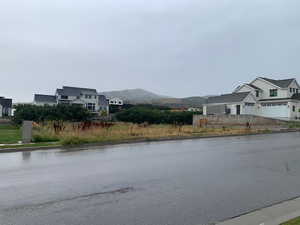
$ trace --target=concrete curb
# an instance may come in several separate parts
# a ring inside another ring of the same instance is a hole
[[[44,150],[59,149],[57,148],[64,149],[70,149],[86,147],[94,147],[111,146],[124,144],[147,143],[152,142],[175,141],[183,140],[206,139],[214,138],[235,137],[251,136],[260,135],[270,135],[272,134],[283,133],[300,132],[300,129],[286,129],[284,130],[266,132],[246,134],[238,134],[222,135],[200,136],[179,136],[175,137],[155,138],[150,138],[132,139],[117,141],[111,141],[96,143],[91,143],[78,145],[68,146],[61,146],[63,145],[52,146],[32,147],[8,148],[0,149],[0,154],[3,153],[9,153],[20,152],[33,151]]]
[[[300,216],[300,195],[298,197],[285,201],[257,210],[240,215],[216,224],[214,225],[279,225]]]

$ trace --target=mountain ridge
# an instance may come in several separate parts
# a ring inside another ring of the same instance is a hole
[[[177,98],[158,94],[139,88],[135,88],[137,89],[131,89],[119,90],[109,91],[98,93],[104,95],[108,98],[112,98],[116,97],[122,99],[125,103],[134,104],[152,104],[171,107],[172,108],[180,108],[197,107],[201,107],[205,101],[207,99],[204,97],[196,96],[181,98]]]

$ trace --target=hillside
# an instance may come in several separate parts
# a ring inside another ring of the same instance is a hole
[[[152,101],[152,104],[159,105],[167,106],[173,108],[180,108],[197,107],[201,107],[205,101],[206,99],[207,98],[200,97],[194,96],[196,97],[178,98],[165,98]]]
[[[155,100],[157,100],[163,98],[168,98],[165,96],[160,95],[141,89],[126,89],[128,90],[112,91],[99,93],[104,95],[108,98],[118,97],[128,103],[134,104],[141,103],[150,103]]]
[[[137,104],[152,104],[171,107],[172,108],[180,108],[197,107],[201,107],[203,103],[204,103],[206,98],[204,97],[200,97],[196,96],[194,97],[180,98],[176,98],[168,97],[150,92],[142,89],[127,89],[129,90],[112,91],[99,93],[104,95],[108,98],[118,97],[118,98],[122,99],[126,102],[124,103]]]

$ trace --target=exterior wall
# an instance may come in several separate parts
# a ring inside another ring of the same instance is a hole
[[[287,98],[289,97],[287,89],[282,89],[271,84],[265,81],[260,79],[257,79],[250,84],[252,84],[258,87],[264,91],[261,94],[261,99],[274,99],[283,98]],[[276,89],[278,90],[278,94],[277,97],[270,97],[269,89]]]
[[[210,115],[214,114],[221,115],[226,113],[226,105],[224,104],[217,104],[213,105],[209,105],[205,106],[206,110],[205,108],[205,115]]]
[[[2,114],[3,109],[2,105],[0,105],[0,119],[3,115]]]
[[[300,102],[290,102],[288,103],[289,113],[289,118],[295,119],[296,118],[300,118],[300,111],[299,113],[300,106]],[[295,108],[295,112],[293,112],[293,105]]]
[[[113,99],[109,99],[109,104],[112,105],[120,105],[120,106],[124,104],[123,102],[124,101],[118,98],[111,98]]]
[[[55,103],[41,102],[35,102],[32,104],[39,106],[49,105],[52,106],[57,104]]]
[[[288,97],[292,97],[295,93],[296,92],[290,92],[290,88],[297,89],[298,89],[299,94],[300,92],[300,88],[296,81],[295,82],[294,80],[288,88]]]
[[[203,107],[203,115],[207,115],[207,106],[205,104]]]
[[[208,124],[208,126],[246,126],[247,123],[249,123],[253,126],[273,125],[274,126],[282,125],[286,124],[286,122],[279,120],[268,118],[261,117],[257,116],[247,115],[241,115],[237,116],[229,115],[207,116],[201,115],[194,115],[193,118],[193,126],[197,127],[198,126],[200,125],[200,120],[205,119],[207,120]]]

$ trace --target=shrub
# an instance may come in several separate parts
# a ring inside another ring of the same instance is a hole
[[[136,106],[136,107],[131,108],[122,112],[117,113],[116,118],[119,120],[124,122],[141,123],[147,122],[151,124],[192,124],[193,118],[193,112],[172,112],[168,110],[159,110],[159,109],[140,106]]]
[[[55,142],[59,141],[59,138],[54,136],[50,136],[38,134],[34,135],[33,136],[33,141],[36,142]]]
[[[20,105],[16,106],[16,110],[14,114],[13,121],[17,124],[21,124],[23,120],[28,120],[37,122],[52,121],[58,120],[63,121],[73,121],[71,122],[85,121],[91,119],[92,116],[88,110],[78,105],[66,105],[61,104],[53,106],[45,105],[47,106],[25,105]]]

